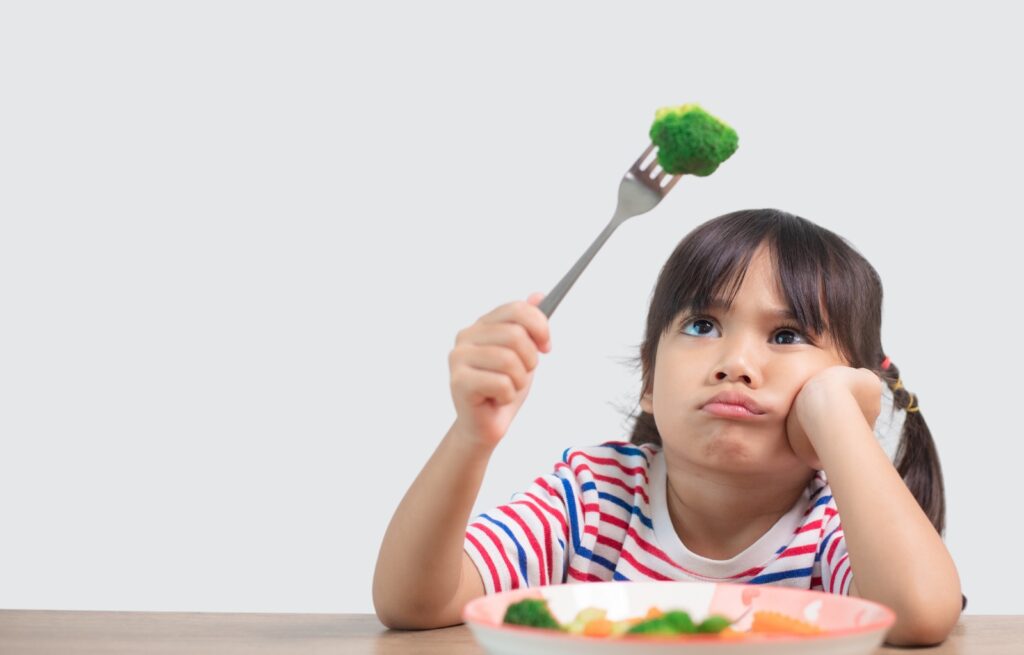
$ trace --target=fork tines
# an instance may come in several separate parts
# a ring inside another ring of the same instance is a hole
[[[634,176],[646,186],[662,195],[667,194],[682,176],[681,174],[671,175],[667,174],[661,167],[655,151],[655,146],[652,142],[634,163],[630,169]]]

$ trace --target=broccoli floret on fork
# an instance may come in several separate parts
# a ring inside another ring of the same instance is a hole
[[[713,173],[719,165],[731,156],[738,147],[738,136],[735,130],[693,102],[676,107],[669,107],[658,109],[649,133],[652,141],[658,148],[658,162],[664,171],[671,174],[690,174],[698,176],[707,176]]]

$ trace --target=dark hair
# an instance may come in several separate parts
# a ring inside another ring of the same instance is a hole
[[[893,392],[893,406],[906,408],[913,399],[899,381],[899,369],[891,362],[885,370],[880,367],[886,357],[881,345],[882,283],[875,269],[844,238],[803,218],[773,208],[738,211],[707,221],[682,238],[661,271],[652,297],[638,363],[642,373],[641,397],[652,389],[658,342],[681,310],[702,311],[713,298],[723,297],[731,304],[754,253],[763,242],[767,244],[786,300],[799,325],[809,334],[828,335],[851,367],[874,370]],[[944,532],[945,508],[942,473],[935,445],[920,410],[907,412],[894,462],[901,477],[940,535]],[[637,444],[662,442],[652,414],[640,410],[635,416],[631,441]]]

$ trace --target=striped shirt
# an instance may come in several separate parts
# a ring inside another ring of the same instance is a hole
[[[848,594],[852,578],[840,517],[823,471],[816,473],[795,505],[753,544],[730,560],[712,560],[689,551],[679,538],[669,516],[666,497],[666,468],[660,447],[648,444],[638,446],[623,442],[610,442],[597,446],[566,450],[552,473],[538,478],[523,492],[513,495],[510,502],[476,516],[466,529],[464,547],[481,574],[487,593],[540,585],[574,582],[621,580],[637,581],[682,580],[780,585]]]

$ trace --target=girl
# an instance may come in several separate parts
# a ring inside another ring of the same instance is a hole
[[[484,513],[466,527],[489,459],[528,394],[540,355],[552,350],[547,319],[537,307],[542,295],[500,306],[459,333],[449,359],[456,420],[398,507],[383,539],[374,579],[374,603],[380,621],[393,628],[430,628],[458,623],[464,603],[483,594],[525,586],[601,580],[700,580],[777,584],[861,596],[890,606],[898,615],[887,641],[908,646],[944,641],[962,611],[958,572],[943,542],[944,502],[941,471],[933,442],[914,395],[907,392],[880,344],[882,288],[876,270],[841,237],[800,217],[776,210],[749,210],[725,215],[700,225],[681,241],[661,271],[652,299],[640,355],[642,386],[632,440],[566,451],[552,473],[541,477],[509,503]],[[903,419],[897,451],[889,455],[873,431],[884,398],[894,405],[879,423]]]

